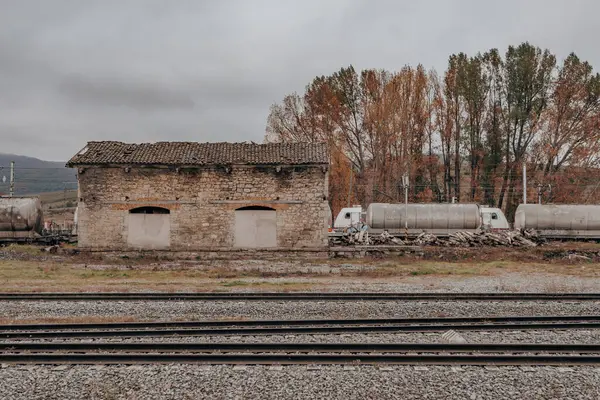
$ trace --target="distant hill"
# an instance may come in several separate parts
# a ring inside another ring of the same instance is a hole
[[[15,161],[15,195],[27,195],[48,192],[62,191],[66,189],[77,189],[77,184],[76,173],[74,169],[66,168],[64,162],[58,162],[46,161],[35,158],[17,155],[0,153],[0,194],[9,194],[10,166],[11,161]],[[4,176],[7,180],[4,182]]]

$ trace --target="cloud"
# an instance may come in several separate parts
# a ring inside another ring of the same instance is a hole
[[[191,109],[195,106],[189,94],[166,87],[160,87],[156,84],[113,80],[93,80],[80,76],[74,76],[64,79],[59,86],[59,90],[69,100],[77,104],[85,103],[93,107],[116,106],[122,106],[140,110],[169,109]]]
[[[600,66],[600,57],[594,41],[600,32],[596,19],[600,6],[595,0],[506,0],[502,2],[459,0],[394,1],[390,0],[306,0],[301,2],[270,0],[177,0],[100,0],[72,1],[0,0],[0,152],[10,152],[56,160],[66,160],[89,140],[119,140],[135,142],[154,140],[246,140],[261,141],[270,105],[292,91],[302,91],[314,76],[331,73],[352,63],[356,68],[382,68],[396,70],[407,64],[424,64],[426,68],[445,69],[449,54],[461,51],[474,53],[496,47],[503,51],[509,45],[527,40],[538,46],[550,48],[561,59],[573,51],[596,66]]]

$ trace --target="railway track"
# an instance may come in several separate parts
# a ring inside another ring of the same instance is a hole
[[[409,325],[431,323],[457,323],[464,324],[483,323],[550,322],[600,322],[600,315],[559,315],[557,316],[517,316],[465,317],[436,317],[414,318],[379,318],[357,319],[315,319],[293,320],[225,320],[203,321],[166,321],[94,323],[56,323],[34,324],[16,324],[0,325],[0,332],[11,331],[28,331],[108,329],[139,329],[162,328],[188,328],[211,327],[291,326],[324,325],[396,325],[400,324]]]
[[[136,293],[126,292],[104,292],[100,293],[0,293],[0,301],[213,301],[217,300],[222,301],[466,301],[470,300],[489,301],[600,301],[600,293],[442,293],[427,292],[421,293],[362,293],[358,292],[350,293],[314,292],[276,292],[250,293],[236,292],[172,293],[140,292]]]
[[[600,365],[600,345],[562,344],[433,344],[329,343],[105,343],[43,343],[30,342],[26,343],[5,343],[0,346],[0,362],[16,364],[145,364],[168,363],[226,364],[418,364],[443,365],[454,364],[471,365]]]
[[[35,341],[36,337],[42,339],[77,337],[116,337],[124,339],[141,336],[185,336],[296,333],[336,333],[421,331],[517,329],[565,329],[600,328],[600,316],[520,316],[516,317],[460,318],[359,319],[353,320],[201,321],[103,324],[51,324],[10,326],[13,331],[2,332],[2,338],[29,339],[34,341],[20,341],[0,342],[0,362],[6,364],[151,364],[174,363],[274,365],[285,364],[339,364],[462,365],[600,365],[600,344],[556,344],[492,343],[482,344],[414,343],[233,343],[135,342],[128,341],[106,342],[61,342]],[[108,325],[116,329],[105,330]]]
[[[317,320],[237,321],[150,323],[92,324],[88,327],[84,324],[20,325],[8,325],[0,326],[0,339],[66,338],[136,337],[214,336],[233,335],[253,336],[258,335],[288,335],[360,333],[440,332],[451,330],[462,331],[531,330],[600,329],[600,316],[546,316],[536,317],[529,317],[449,318],[445,320],[429,318],[417,319],[329,320]]]
[[[43,342],[12,342],[0,344],[0,353],[29,353],[84,352],[163,353],[200,352],[271,353],[279,352],[294,353],[312,353],[317,352],[340,353],[498,353],[570,353],[587,354],[600,353],[600,344],[525,344],[521,343],[479,344],[417,343],[199,343],[137,342],[65,342],[61,343]]]
[[[146,354],[116,353],[84,354],[60,353],[30,354],[0,354],[0,362],[15,364],[149,364],[182,363],[207,364],[249,364],[253,365],[312,364],[388,364],[415,365],[419,364],[434,365],[589,365],[600,365],[600,355],[580,355],[562,354],[558,355],[486,354],[426,354],[422,355],[406,354],[253,354],[182,354],[178,353],[162,354],[144,353]]]

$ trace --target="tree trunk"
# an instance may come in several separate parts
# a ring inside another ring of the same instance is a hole
[[[508,191],[507,196],[506,209],[505,214],[509,222],[514,220],[514,213],[516,208],[515,205],[515,187],[517,179],[516,174],[517,173],[516,168],[510,168],[510,176],[508,180]]]
[[[502,208],[503,206],[505,194],[507,189],[510,171],[510,169],[507,162],[503,176],[503,180],[499,196],[498,205],[499,208]]]
[[[455,152],[454,175],[454,181],[456,202],[460,202],[460,172],[461,168],[460,161],[460,157],[459,153],[460,149],[459,131],[457,129],[457,135],[455,143]]]
[[[478,168],[477,167],[477,161],[472,156],[471,165],[471,174],[470,185],[471,187],[470,200],[473,201],[475,200],[476,189],[477,183]]]

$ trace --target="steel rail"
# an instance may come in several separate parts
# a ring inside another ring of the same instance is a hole
[[[0,363],[25,364],[152,364],[177,363],[212,364],[247,364],[251,365],[298,364],[390,364],[413,365],[417,364],[434,365],[582,365],[600,365],[600,356],[594,355],[467,355],[460,354],[448,355],[419,355],[397,354],[376,355],[328,354],[141,354],[106,353],[102,354],[0,354]]]
[[[99,342],[89,343],[76,342],[58,343],[36,342],[14,342],[0,344],[0,352],[9,353],[32,352],[85,352],[102,351],[139,352],[161,353],[168,352],[359,352],[363,353],[376,352],[394,353],[417,352],[431,353],[435,352],[462,353],[466,352],[473,353],[487,352],[524,353],[600,353],[600,344],[559,344],[515,343],[486,343],[482,344],[470,343],[463,344],[433,343],[197,343],[174,343],[156,342],[148,343]]]
[[[95,329],[128,329],[170,328],[219,327],[274,326],[338,325],[367,325],[445,323],[495,323],[530,322],[586,321],[587,322],[596,321],[600,322],[600,315],[571,315],[559,316],[502,316],[480,317],[437,317],[415,318],[383,318],[361,319],[318,319],[296,320],[230,320],[196,321],[165,321],[97,323],[54,323],[32,324],[10,324],[0,325],[0,332],[24,330],[29,331],[52,330]]]
[[[450,330],[464,331],[493,330],[541,330],[596,329],[600,328],[600,322],[587,322],[583,323],[571,322],[560,322],[552,323],[547,323],[471,324],[435,324],[427,325],[423,324],[407,325],[375,325],[325,326],[275,327],[207,328],[169,329],[123,330],[90,330],[52,331],[26,331],[0,332],[0,338],[7,339],[50,338],[62,338],[85,337],[93,338],[102,337],[150,337],[243,335],[311,334],[364,333],[379,333],[384,332],[388,333],[411,332],[438,332]]]
[[[336,293],[328,292],[324,293],[310,292],[282,292],[246,293],[234,292],[220,293],[216,292],[194,293],[140,293],[128,293],[108,292],[104,293],[0,293],[0,301],[99,301],[103,300],[112,301],[159,301],[191,301],[214,300],[272,301],[276,300],[285,301],[306,301],[311,300],[324,301],[347,300],[411,301],[426,300],[454,301],[463,300],[489,300],[550,301],[563,301],[567,300],[586,301],[600,301],[600,293],[433,293],[429,292],[421,293]]]

